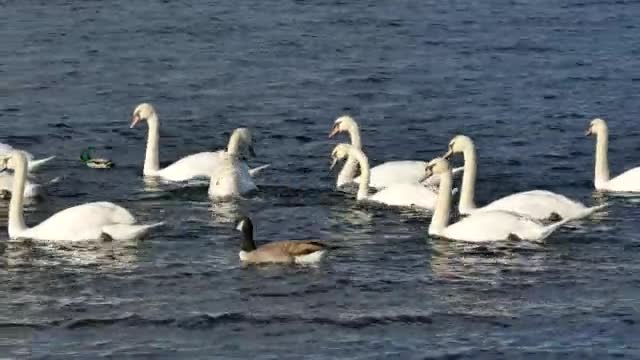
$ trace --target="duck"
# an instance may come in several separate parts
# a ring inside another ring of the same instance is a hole
[[[90,154],[96,149],[93,147],[89,147],[81,153],[80,160],[86,165],[91,168],[100,169],[105,169],[112,168],[115,164],[111,160],[103,158],[95,158]]]
[[[437,195],[436,191],[431,188],[418,183],[399,183],[391,184],[373,194],[369,195],[369,186],[370,172],[368,159],[362,150],[353,145],[343,143],[336,146],[331,154],[332,160],[331,168],[333,168],[339,160],[352,159],[360,166],[361,174],[361,180],[358,186],[358,190],[356,198],[359,201],[368,201],[392,206],[407,207],[415,207],[430,210],[434,208]]]
[[[139,238],[146,234],[153,228],[163,225],[163,223],[149,224],[138,224],[133,215],[126,209],[110,202],[92,202],[75,206],[59,211],[36,226],[27,227],[24,217],[24,190],[27,172],[27,158],[21,151],[14,151],[0,158],[0,170],[10,169],[14,170],[14,180],[8,218],[8,231],[10,239],[28,239],[37,241],[56,242],[66,242],[96,240],[112,241],[117,240],[131,240]]]
[[[243,263],[254,264],[276,263],[283,264],[297,264],[306,265],[318,263],[323,257],[326,251],[329,247],[322,242],[314,241],[292,240],[273,241],[257,247],[254,238],[254,229],[252,221],[247,217],[242,217],[236,224],[236,230],[240,231],[243,235],[239,257]]]
[[[568,222],[574,220],[569,218],[547,225],[533,218],[513,212],[502,210],[490,210],[479,212],[475,212],[453,224],[449,223],[451,204],[451,193],[453,182],[453,177],[448,161],[444,158],[435,158],[429,162],[425,170],[427,177],[435,174],[440,175],[440,181],[437,202],[428,230],[429,235],[456,241],[471,242],[520,241],[542,242],[555,231]]]
[[[29,172],[34,172],[40,169],[44,165],[50,161],[56,158],[56,156],[50,156],[45,158],[39,159],[34,159],[34,156],[30,153],[26,151],[16,149],[12,146],[8,144],[4,143],[0,143],[0,156],[6,156],[10,153],[16,151],[21,151],[27,160],[28,162],[28,168]]]
[[[477,168],[475,145],[469,136],[457,135],[449,143],[447,153],[442,157],[449,159],[455,154],[462,153],[464,160],[464,167],[459,204],[459,214],[466,215],[482,211],[497,210],[504,210],[513,212],[540,220],[556,220],[570,218],[577,220],[588,216],[608,206],[608,204],[588,207],[577,201],[560,194],[545,190],[532,190],[509,195],[494,201],[482,207],[477,207],[474,200]]]
[[[397,183],[422,183],[428,186],[437,187],[438,181],[438,177],[433,177],[425,181],[424,176],[424,168],[428,162],[413,160],[399,160],[386,162],[370,168],[370,182],[369,186],[378,189],[382,189]],[[356,147],[362,150],[362,141],[359,126],[353,117],[344,115],[337,118],[329,135],[329,139],[342,132],[347,132],[350,137],[351,145]],[[362,177],[362,175],[356,177],[357,163],[355,159],[349,158],[345,163],[337,178],[336,187],[341,188],[346,185],[352,183],[359,184]],[[462,167],[454,169],[454,174],[458,174],[464,169]]]
[[[177,182],[185,181],[197,178],[210,178],[219,164],[221,155],[225,153],[233,153],[246,152],[254,154],[250,133],[247,128],[236,129],[231,135],[227,149],[213,152],[202,152],[186,156],[166,167],[160,170],[159,161],[159,123],[158,116],[153,106],[148,103],[141,103],[134,109],[130,128],[134,128],[139,122],[146,121],[148,128],[148,136],[143,171],[143,175],[157,177],[161,178],[166,181]],[[267,164],[249,171],[250,175],[254,176],[269,166]]]
[[[596,139],[594,186],[596,190],[606,192],[640,192],[640,167],[632,168],[613,178],[610,178],[609,164],[608,159],[608,127],[606,121],[601,118],[596,118],[591,121],[588,129],[585,134],[586,136],[595,135]]]
[[[236,156],[229,154],[224,154],[220,165],[216,173],[211,176],[208,192],[209,198],[213,200],[224,200],[233,198],[250,193],[257,190],[257,187],[249,173],[249,169],[243,161]]]

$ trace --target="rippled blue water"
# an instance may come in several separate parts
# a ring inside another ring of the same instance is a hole
[[[64,358],[155,358],[322,359],[327,358],[480,359],[639,357],[640,208],[634,198],[609,198],[592,192],[593,141],[582,136],[591,117],[607,117],[612,132],[610,157],[614,174],[640,163],[637,124],[640,102],[638,2],[617,0],[399,1],[84,1],[0,1],[0,140],[42,156],[56,153],[59,158],[40,174],[41,180],[64,174],[45,200],[28,208],[27,222],[34,224],[63,207],[94,200],[112,200],[126,206],[143,220],[169,222],[163,231],[134,246],[111,244],[67,248],[0,241],[0,357]],[[479,203],[516,191],[543,187],[587,202],[612,201],[611,209],[596,218],[553,235],[546,244],[463,245],[427,237],[429,214],[358,205],[350,194],[336,193],[328,155],[335,142],[326,139],[334,119],[345,112],[359,119],[367,152],[373,163],[394,159],[428,159],[443,152],[451,136],[462,132],[476,139],[479,157]],[[131,110],[139,101],[153,101],[162,119],[161,159],[164,163],[200,150],[222,148],[234,127],[249,126],[257,133],[258,162],[273,165],[259,180],[260,193],[236,204],[214,204],[207,200],[206,187],[158,188],[144,184],[141,175],[146,129],[128,129]],[[238,263],[239,237],[231,223],[240,213],[253,216],[260,240],[315,238],[343,245],[316,268],[279,267],[243,267]],[[118,164],[112,171],[91,171],[78,161],[79,152],[89,144]],[[0,209],[0,234],[6,239],[6,203]]]

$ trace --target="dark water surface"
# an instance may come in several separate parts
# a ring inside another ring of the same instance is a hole
[[[640,358],[640,205],[632,198],[614,198],[592,193],[594,140],[583,137],[591,117],[607,117],[612,132],[610,157],[613,174],[640,163],[639,131],[640,95],[640,3],[620,0],[459,1],[61,1],[0,1],[0,140],[42,156],[56,153],[58,159],[40,173],[41,179],[64,175],[45,200],[27,209],[27,222],[33,225],[66,206],[96,200],[110,200],[126,206],[143,221],[167,221],[166,229],[137,244],[98,244],[68,247],[0,241],[0,357],[57,359],[134,358],[198,359],[211,358],[261,359],[390,358],[407,359]],[[335,192],[333,174],[328,170],[330,150],[335,143],[326,138],[335,118],[346,111],[359,119],[367,152],[374,164],[391,159],[428,159],[443,152],[451,136],[463,132],[476,140],[479,158],[479,204],[516,191],[542,187],[591,203],[612,201],[610,209],[596,218],[554,234],[546,244],[463,245],[427,237],[428,214],[355,204],[353,195]],[[258,179],[260,193],[233,205],[208,202],[205,187],[154,187],[141,179],[146,127],[128,129],[132,108],[141,101],[153,101],[161,119],[161,160],[169,162],[196,151],[222,148],[234,127],[249,126],[256,131],[258,157],[254,164],[271,163],[273,167]],[[317,238],[342,245],[318,267],[242,267],[238,262],[239,236],[231,224],[240,213],[253,216],[259,239]],[[79,152],[89,144],[118,164],[112,171],[91,171],[78,161]],[[0,235],[6,240],[6,207],[0,207]]]

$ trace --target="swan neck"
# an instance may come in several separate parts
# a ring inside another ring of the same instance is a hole
[[[227,148],[227,152],[230,154],[236,154],[239,152],[240,144],[240,136],[237,132],[233,132],[229,140],[229,142]]]
[[[148,135],[144,166],[143,173],[145,175],[155,175],[159,169],[159,122],[156,114],[154,114],[147,119],[148,131]]]
[[[24,193],[27,170],[27,162],[24,155],[16,153],[11,157],[16,165],[14,169],[14,179],[11,197],[9,213],[9,220],[8,231],[10,238],[16,238],[19,234],[27,229],[24,218]]]
[[[338,188],[346,184],[351,182],[355,177],[356,172],[358,163],[356,159],[351,156],[349,156],[343,167],[339,173],[337,179],[336,185]]]
[[[370,175],[370,171],[368,159],[364,153],[359,149],[352,147],[349,153],[349,158],[353,157],[359,163],[361,172],[360,180],[357,195],[357,200],[363,200],[368,198],[369,188]]]
[[[594,180],[596,189],[597,188],[604,183],[608,182],[610,178],[609,166],[608,159],[608,129],[604,129],[597,133],[596,147],[595,168],[595,176]]]
[[[472,145],[465,149],[463,153],[464,161],[464,170],[459,205],[459,210],[461,214],[466,214],[476,208],[475,201],[475,188],[477,168],[477,161],[475,147]]]
[[[362,145],[361,136],[359,128],[359,127],[355,122],[349,127],[348,131],[350,138],[352,146],[354,146],[358,148],[358,149],[362,149]]]
[[[441,175],[438,195],[435,208],[429,228],[429,234],[434,235],[441,235],[448,224],[450,212],[452,192],[452,185],[453,183],[451,169]]]

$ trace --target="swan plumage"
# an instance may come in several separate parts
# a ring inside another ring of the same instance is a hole
[[[363,180],[359,184],[357,196],[357,200],[362,201],[370,201],[384,204],[392,206],[416,207],[428,209],[433,209],[436,197],[436,192],[430,188],[418,183],[401,183],[391,184],[371,195],[369,193],[369,182],[370,172],[368,160],[365,154],[358,147],[348,144],[338,144],[332,152],[333,166],[340,160],[347,159],[354,159],[359,166],[361,171]]]
[[[424,185],[437,186],[439,177],[435,176],[425,181],[424,169],[428,162],[413,160],[401,160],[399,161],[389,161],[370,168],[369,186],[378,189],[382,189],[393,184],[402,183],[412,184],[413,183],[424,183]],[[329,135],[330,138],[341,132],[346,132],[350,135],[351,144],[362,151],[362,141],[359,127],[356,121],[350,116],[345,116],[340,117],[335,120],[333,128]],[[338,175],[336,185],[339,188],[350,183],[354,183],[359,184],[363,175],[355,176],[357,167],[357,161],[349,157]],[[461,168],[453,169],[456,174],[463,170]]]
[[[452,176],[448,161],[443,158],[437,158],[429,162],[426,168],[427,177],[433,174],[440,174],[440,181],[437,202],[428,231],[430,235],[443,237],[448,239],[471,242],[482,242],[512,240],[542,241],[552,233],[567,222],[574,219],[569,218],[546,226],[537,220],[517,213],[501,210],[475,212],[453,224],[449,224],[449,220],[451,204]]]
[[[216,172],[211,178],[208,192],[210,199],[221,199],[240,196],[258,190],[250,174],[248,166],[236,156],[231,154],[224,154],[222,162]]]
[[[577,219],[585,217],[606,206],[606,204],[592,207],[587,207],[581,203],[560,194],[545,190],[533,190],[512,194],[496,200],[483,207],[477,207],[474,199],[477,168],[475,145],[469,137],[462,135],[457,135],[449,143],[448,151],[444,157],[449,158],[456,153],[462,153],[464,158],[464,171],[459,203],[459,213],[465,215],[484,211],[503,210],[513,212],[537,219],[542,220],[556,217]]]
[[[21,152],[15,151],[4,157],[0,158],[0,168],[14,169],[14,180],[10,205],[8,231],[11,239],[24,238],[43,241],[76,241],[106,239],[115,240],[129,240],[137,238],[143,235],[152,228],[161,224],[144,225],[138,224],[132,214],[122,207],[109,202],[96,202],[79,205],[65,209],[53,215],[39,224],[31,228],[27,227],[24,220],[23,195],[25,185],[27,166],[26,158]]]
[[[135,127],[140,121],[146,121],[148,126],[148,136],[143,171],[143,175],[148,176],[155,176],[170,181],[184,181],[196,178],[209,178],[215,173],[224,160],[224,153],[239,153],[253,155],[252,138],[248,129],[244,128],[236,129],[231,135],[227,149],[210,152],[202,152],[186,156],[166,167],[161,169],[159,165],[159,122],[157,114],[153,106],[147,103],[143,103],[134,108],[132,119],[131,128]],[[249,173],[254,176],[257,171],[253,171]]]
[[[632,168],[613,178],[610,178],[609,164],[608,159],[608,127],[606,121],[600,118],[597,118],[591,121],[589,129],[587,130],[586,135],[596,135],[596,141],[595,168],[594,183],[595,189],[600,191],[621,192],[640,192],[640,167]]]
[[[55,156],[50,156],[45,158],[39,159],[34,159],[34,156],[30,153],[26,151],[16,149],[12,146],[4,143],[0,143],[0,157],[4,157],[15,151],[19,151],[23,153],[28,163],[28,170],[31,172],[37,171],[41,167],[47,163],[55,158]]]

